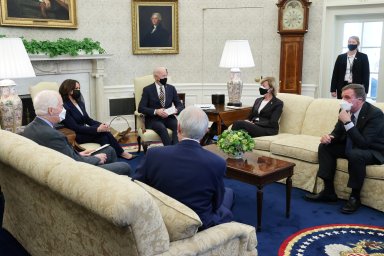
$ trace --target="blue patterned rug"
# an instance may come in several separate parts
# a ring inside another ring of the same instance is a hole
[[[354,224],[333,224],[327,225],[317,226],[301,230],[287,238],[281,245],[279,251],[279,256],[312,256],[316,255],[339,256],[384,256],[384,227]]]

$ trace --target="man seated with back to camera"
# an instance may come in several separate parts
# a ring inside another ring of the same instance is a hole
[[[341,209],[342,213],[349,214],[354,212],[361,206],[360,195],[366,174],[366,165],[384,164],[384,115],[382,110],[374,106],[366,101],[366,94],[364,86],[359,84],[349,84],[342,88],[342,97],[341,108],[339,112],[338,120],[332,132],[321,137],[318,153],[319,164],[318,177],[322,178],[324,182],[324,190],[317,194],[308,194],[304,196],[306,200],[318,202],[337,202],[337,197],[334,186],[334,178],[336,170],[336,164],[337,158],[344,158],[348,160],[348,168],[349,178],[347,186],[352,189],[349,199]]]
[[[164,145],[169,145],[178,143],[177,130],[177,120],[175,114],[179,113],[184,107],[179,98],[175,87],[167,83],[168,70],[164,67],[158,67],[154,69],[153,74],[155,81],[154,83],[144,87],[142,97],[137,110],[145,115],[145,128],[154,130],[160,137]],[[176,113],[168,115],[166,109],[171,108],[174,104]],[[169,137],[167,129],[168,128],[172,130],[172,138]]]
[[[63,102],[61,96],[57,91],[49,90],[43,90],[36,95],[33,101],[36,117],[31,123],[27,125],[22,135],[34,141],[40,145],[50,148],[70,157],[77,161],[79,161],[98,166],[121,175],[130,175],[131,171],[131,168],[129,164],[122,162],[117,162],[117,156],[115,150],[109,146],[103,149],[98,153],[94,155],[91,155],[90,151],[83,151],[79,153],[70,145],[65,135],[54,128],[54,126],[61,121],[64,120],[66,112],[63,106]]]
[[[212,226],[227,222],[232,221],[233,217],[231,210],[233,203],[233,193],[232,189],[224,187],[223,177],[225,176],[226,168],[226,161],[217,155],[201,147],[199,142],[208,129],[208,117],[201,109],[193,106],[189,106],[182,111],[178,117],[177,132],[180,141],[178,144],[169,146],[152,148],[148,149],[147,153],[142,163],[141,162],[132,178],[139,180],[177,200],[189,207],[197,213],[203,224],[199,230],[203,230]]]

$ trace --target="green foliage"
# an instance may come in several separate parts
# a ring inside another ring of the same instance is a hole
[[[255,145],[255,143],[253,139],[247,132],[242,130],[236,131],[230,130],[226,130],[219,136],[217,144],[220,149],[224,152],[228,154],[235,155],[239,152],[243,152],[252,151]]]
[[[52,57],[62,55],[66,55],[77,56],[82,50],[86,54],[101,54],[105,53],[105,50],[100,46],[100,42],[91,40],[90,38],[84,38],[83,40],[79,41],[72,39],[64,38],[60,38],[56,41],[47,41],[49,40],[40,41],[33,39],[29,41],[23,38],[22,38],[26,51],[30,54],[46,54]]]

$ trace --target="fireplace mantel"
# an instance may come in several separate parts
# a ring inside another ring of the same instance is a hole
[[[71,78],[80,81],[82,93],[90,115],[98,120],[105,116],[103,112],[103,104],[96,104],[99,102],[103,102],[104,90],[104,77],[106,77],[105,68],[105,60],[113,56],[109,54],[97,54],[93,55],[84,55],[72,56],[66,55],[54,57],[50,57],[46,55],[29,55],[37,77],[26,81],[26,79],[21,79],[18,83],[19,87],[18,88],[19,94],[23,93],[28,94],[28,88],[31,84],[31,80],[33,80],[32,84],[35,84],[41,81],[54,81],[60,84],[63,80]]]

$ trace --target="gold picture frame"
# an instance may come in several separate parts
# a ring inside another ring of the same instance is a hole
[[[132,0],[132,44],[133,54],[175,54],[179,53],[178,30],[178,0],[173,0],[164,1],[162,0],[157,1],[143,0]]]
[[[33,27],[68,28],[74,29],[77,28],[76,5],[76,0],[0,0],[1,8],[1,13],[0,26]]]

